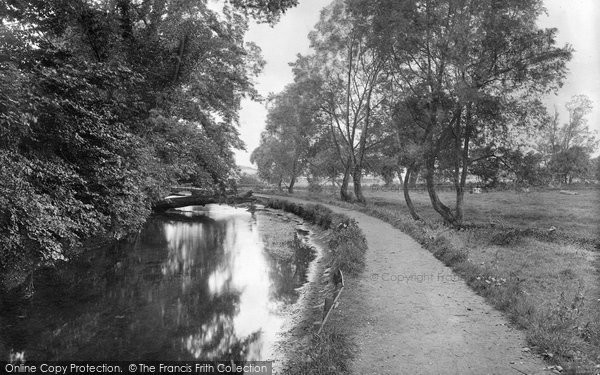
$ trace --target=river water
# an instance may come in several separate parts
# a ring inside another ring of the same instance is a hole
[[[283,220],[275,215],[262,212],[251,213],[244,208],[211,205],[205,207],[186,207],[179,214],[152,218],[136,240],[88,251],[77,260],[55,270],[38,272],[34,278],[35,294],[29,301],[5,300],[0,303],[0,360],[18,357],[33,360],[275,360],[274,345],[286,321],[285,307],[297,302],[299,295],[298,288],[306,283],[309,264],[313,257],[301,246],[294,249],[290,258],[275,257],[266,251],[260,228],[261,220]],[[282,238],[293,238],[294,232],[281,233]]]

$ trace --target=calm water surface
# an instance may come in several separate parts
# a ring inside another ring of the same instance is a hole
[[[284,307],[297,301],[299,287],[304,284],[311,255],[299,250],[291,259],[283,260],[270,256],[265,250],[258,226],[261,220],[266,220],[265,213],[252,214],[245,209],[211,205],[205,207],[186,207],[179,215],[151,219],[137,240],[87,252],[80,260],[55,271],[39,272],[34,279],[36,293],[30,301],[20,303],[7,299],[0,304],[0,360],[19,354],[30,360],[70,359],[75,360],[111,359],[214,360],[274,360],[273,346],[287,318],[282,312]],[[282,233],[282,237],[293,238],[293,233]]]

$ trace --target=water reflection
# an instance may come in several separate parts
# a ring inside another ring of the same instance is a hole
[[[189,208],[182,212],[186,219],[158,218],[150,221],[140,237],[134,243],[123,243],[89,252],[78,261],[56,271],[41,272],[35,279],[37,292],[29,303],[17,303],[6,298],[1,302],[0,358],[8,358],[8,352],[24,352],[27,360],[67,359],[79,360],[108,359],[163,359],[180,360],[193,359],[216,360],[237,359],[256,360],[273,358],[273,344],[284,320],[279,307],[297,301],[296,288],[306,280],[306,269],[310,258],[299,254],[289,261],[273,260],[265,253],[258,227],[261,218],[243,210],[224,206],[211,206],[207,208]]]
[[[173,275],[180,272],[182,278],[182,290],[188,287],[185,269],[194,269],[197,252],[189,249],[221,248],[223,252],[223,261],[210,270],[206,276],[209,294],[212,299],[233,293],[238,297],[234,314],[215,316],[184,340],[186,347],[195,358],[211,359],[220,359],[230,355],[243,356],[249,360],[257,360],[272,355],[271,346],[282,324],[281,320],[270,299],[271,281],[269,277],[268,268],[256,221],[248,218],[249,214],[241,215],[227,206],[213,206],[209,213],[210,217],[225,225],[224,236],[215,241],[216,236],[199,233],[188,233],[188,228],[173,223],[165,224],[165,231],[169,249],[169,260],[165,269]],[[208,243],[200,241],[192,246],[181,242],[185,238],[197,238],[210,241]]]
[[[270,299],[284,305],[294,303],[298,300],[299,294],[298,289],[308,281],[308,270],[310,263],[314,258],[313,252],[309,251],[297,251],[291,259],[279,259],[275,257],[267,257],[269,273],[269,277],[272,281],[270,293]],[[297,248],[310,246],[297,235],[291,243]]]

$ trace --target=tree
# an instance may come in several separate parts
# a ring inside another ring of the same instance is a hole
[[[236,7],[245,11],[246,15],[250,16],[260,22],[267,22],[271,24],[277,22],[280,16],[285,13],[286,10],[295,6],[298,4],[298,0],[231,0],[231,3]]]
[[[574,178],[585,178],[588,174],[590,166],[590,155],[584,147],[580,146],[573,146],[556,154],[550,161],[549,168],[555,175],[557,175],[562,183],[571,184]]]
[[[552,117],[548,117],[547,124],[542,130],[537,147],[544,156],[544,163],[546,166],[556,153],[561,150],[559,135],[560,129],[560,119],[557,107],[555,105]]]
[[[526,104],[534,101],[537,95],[558,87],[566,72],[565,66],[571,55],[571,47],[555,47],[556,29],[540,30],[534,22],[542,10],[541,1],[512,1],[502,2],[491,0],[472,2],[461,0],[428,0],[423,2],[379,0],[370,3],[364,10],[373,17],[373,28],[379,37],[382,54],[393,54],[396,74],[400,76],[405,86],[419,101],[424,112],[423,137],[421,142],[427,187],[432,205],[445,221],[459,227],[463,220],[464,189],[469,165],[471,144],[492,134],[508,132],[509,122],[516,126],[528,113]],[[456,201],[454,210],[442,203],[435,189],[435,175],[440,172],[440,156],[443,150],[453,165],[453,180],[456,193]]]
[[[490,146],[487,147],[479,148],[472,150],[472,158],[469,167],[469,172],[478,177],[484,187],[489,188],[495,188],[498,184],[499,174],[501,167],[501,160],[494,152]]]
[[[263,66],[258,47],[243,43],[248,21],[246,13],[271,23],[296,1],[239,0],[226,3],[221,14],[210,10],[203,1],[182,0],[106,0],[90,1],[36,0],[28,1],[8,0],[0,3],[0,81],[3,89],[0,95],[0,238],[3,245],[0,254],[1,276],[12,270],[25,272],[70,256],[70,250],[88,236],[105,235],[119,238],[143,225],[153,202],[162,197],[171,184],[192,181],[196,186],[223,191],[230,177],[236,174],[232,149],[243,147],[236,128],[241,97],[257,97],[251,81]]]
[[[282,185],[288,173],[287,169],[288,165],[284,162],[283,164],[280,158],[285,158],[286,152],[285,145],[278,139],[267,133],[263,133],[261,136],[260,145],[251,153],[250,162],[257,165],[259,178],[269,183],[276,184],[279,190],[282,191]]]
[[[597,150],[599,141],[595,132],[588,128],[586,116],[592,111],[592,102],[586,95],[575,95],[565,106],[569,114],[569,121],[559,127],[559,117],[557,109],[554,110],[554,116],[547,126],[538,143],[538,147],[544,154],[544,158],[547,169],[557,177],[561,183],[570,183],[574,177],[583,178],[588,164],[589,156]],[[581,163],[580,166],[574,163]]]
[[[281,93],[272,96],[269,100],[269,111],[267,117],[266,127],[261,138],[261,149],[253,160],[257,160],[260,174],[262,168],[279,171],[279,177],[288,182],[288,192],[292,193],[298,176],[303,172],[306,166],[310,146],[312,142],[312,135],[315,131],[315,122],[314,118],[317,114],[317,104],[309,93],[314,89],[313,82],[299,80],[287,86]],[[272,172],[263,171],[262,175],[269,176]],[[270,163],[263,163],[268,159]]]
[[[571,99],[565,106],[568,111],[569,117],[569,121],[559,130],[560,144],[561,151],[567,150],[573,146],[579,146],[584,148],[591,152],[597,148],[598,144],[594,133],[588,129],[586,116],[591,112],[593,108],[592,102],[586,95],[574,95]]]
[[[347,190],[352,175],[355,196],[358,202],[365,202],[361,183],[366,153],[379,142],[373,135],[373,128],[380,124],[376,113],[379,109],[383,99],[382,92],[378,90],[384,60],[368,45],[366,19],[356,17],[347,10],[344,0],[336,0],[322,11],[321,18],[314,31],[310,33],[311,47],[316,50],[313,68],[318,70],[323,82],[322,91],[323,104],[321,109],[329,118],[330,133],[335,145],[340,161],[344,167],[343,177],[340,192],[341,199],[350,200]]]
[[[317,132],[314,136],[314,141],[310,147],[307,162],[307,177],[310,183],[314,185],[319,185],[322,180],[328,181],[335,187],[339,177],[343,173],[344,169],[334,145],[328,130],[326,126],[319,126]]]
[[[503,161],[503,169],[513,173],[514,175],[514,183],[518,186],[538,186],[544,183],[544,173],[541,166],[542,155],[533,151],[530,151],[525,154],[519,150],[505,150],[501,160]]]

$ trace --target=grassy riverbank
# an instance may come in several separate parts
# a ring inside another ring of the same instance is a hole
[[[319,205],[304,205],[293,203],[283,200],[269,200],[266,205],[268,208],[280,209],[294,214],[326,230],[331,230],[328,245],[329,253],[328,257],[331,262],[331,275],[341,269],[346,274],[353,276],[358,275],[364,268],[364,255],[367,247],[365,239],[360,229],[355,221],[343,215],[334,213],[326,207]]]
[[[317,334],[323,314],[323,301],[330,296],[334,282],[331,277],[341,269],[348,278],[357,277],[364,270],[367,245],[363,234],[355,221],[343,215],[337,214],[320,205],[301,205],[282,200],[269,200],[264,204],[270,208],[280,209],[294,214],[311,223],[320,226],[324,231],[319,240],[323,245],[325,250],[317,271],[321,275],[313,286],[308,289],[304,306],[304,316],[293,329],[292,335],[298,343],[293,348],[294,354],[284,366],[284,374],[347,374],[356,347],[354,340],[347,327],[338,326],[335,322],[327,322],[321,333]]]
[[[600,293],[598,249],[598,235],[600,198],[597,191],[587,190],[575,195],[564,195],[554,191],[527,193],[501,192],[467,196],[466,215],[469,222],[465,230],[455,231],[444,226],[429,207],[425,193],[412,194],[418,209],[426,221],[416,223],[408,215],[403,202],[396,192],[373,192],[367,205],[347,204],[327,195],[305,196],[312,199],[361,211],[381,219],[409,234],[462,277],[477,292],[486,298],[489,303],[505,313],[510,320],[526,332],[530,347],[522,349],[535,351],[543,355],[551,365],[560,366],[567,373],[578,373],[591,370],[600,362]],[[447,201],[452,198],[449,194],[443,197]]]

